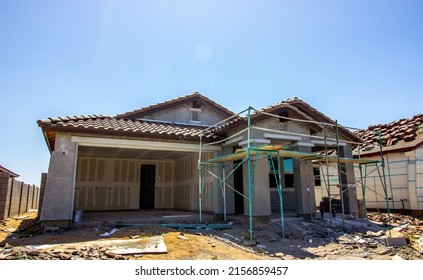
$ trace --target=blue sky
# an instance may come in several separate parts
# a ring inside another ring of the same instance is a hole
[[[0,164],[20,174],[20,180],[39,185],[41,172],[48,171],[49,153],[41,132],[36,123],[38,119],[60,116],[87,114],[107,114],[112,115],[198,91],[235,112],[243,110],[250,105],[261,108],[296,95],[332,118],[347,126],[366,127],[372,124],[384,123],[422,113],[423,89],[423,1],[376,1],[300,1],[229,1],[106,1],[17,1],[1,0],[0,5]]]

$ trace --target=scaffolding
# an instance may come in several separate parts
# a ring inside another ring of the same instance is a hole
[[[291,118],[257,110],[249,106],[247,109],[218,123],[203,130],[200,136],[200,141],[198,165],[198,175],[199,211],[200,223],[202,223],[202,210],[203,196],[209,194],[204,194],[204,187],[206,176],[210,175],[217,179],[217,183],[214,189],[220,189],[223,199],[224,220],[227,221],[227,213],[226,188],[230,189],[248,201],[249,231],[250,239],[253,240],[253,196],[257,163],[258,159],[269,158],[270,167],[273,171],[279,202],[282,238],[285,239],[285,230],[281,162],[281,158],[292,158],[304,160],[306,164],[322,163],[326,164],[327,172],[325,180],[329,199],[330,220],[332,223],[332,209],[331,200],[339,195],[341,202],[342,222],[345,223],[344,194],[349,188],[354,187],[358,184],[362,186],[364,206],[365,207],[366,176],[370,174],[367,170],[367,166],[373,165],[378,172],[384,187],[384,193],[388,211],[390,213],[387,193],[386,189],[385,166],[381,142],[380,143],[381,160],[370,160],[361,158],[341,157],[340,152],[339,125],[337,121],[330,123]],[[322,140],[324,149],[321,153],[311,152],[302,152],[289,150],[289,145],[268,144],[252,145],[252,130],[295,136],[303,136]],[[316,124],[323,127],[323,136],[305,134],[261,127],[252,124],[252,115],[258,115],[262,114],[272,117],[291,121]],[[208,159],[203,159],[202,151],[205,146],[227,143],[235,143],[243,133],[247,135],[246,146],[228,154]],[[231,122],[241,121],[246,120],[246,128],[242,129],[236,133],[224,139],[210,143],[203,143],[203,136]],[[247,177],[248,191],[247,196],[239,192],[234,187],[228,184],[227,180],[238,169],[245,165],[247,165]],[[351,185],[343,184],[342,177],[346,175],[345,164],[359,164],[360,177],[357,181],[354,174],[355,183]],[[329,171],[328,167],[329,163],[335,163],[337,168],[339,194],[332,194],[330,188]],[[308,196],[314,184],[309,183],[309,177],[307,173],[307,188]],[[330,155],[328,146],[335,146],[336,150],[335,155]],[[344,140],[341,142],[355,145],[361,145],[357,142]],[[329,137],[328,128],[335,132],[334,138]],[[224,168],[233,167],[227,175]],[[309,208],[312,219],[314,209]],[[355,129],[348,127],[342,127],[346,129]],[[382,173],[380,173],[379,167],[382,167]],[[275,166],[275,158],[278,166]],[[366,167],[363,174],[363,166]],[[243,118],[242,114],[247,114]]]

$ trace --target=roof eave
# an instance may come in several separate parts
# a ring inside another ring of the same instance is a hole
[[[193,135],[182,135],[162,133],[154,133],[126,130],[128,131],[118,130],[109,130],[98,128],[84,128],[78,127],[56,126],[45,126],[43,128],[44,132],[52,131],[61,132],[66,132],[82,134],[90,134],[106,136],[114,136],[137,137],[152,138],[156,139],[173,140],[179,140],[196,142],[200,141],[200,135],[191,136]],[[211,137],[203,137],[203,142],[212,142],[218,140],[218,139]]]
[[[382,150],[382,154],[398,153],[411,151],[416,149],[422,146],[423,144],[423,140],[415,144],[408,146],[389,149],[386,149],[386,147],[383,147]],[[376,156],[381,155],[381,151],[379,150],[370,152],[366,153],[366,152],[360,154],[360,157],[372,157]],[[358,158],[358,154],[355,154],[354,157],[357,158]]]
[[[124,113],[116,115],[115,117],[120,118],[130,118],[137,117],[138,114],[147,115],[159,111],[175,107],[175,105],[182,104],[188,102],[197,98],[199,98],[208,104],[209,107],[214,110],[220,114],[224,115],[225,117],[229,117],[235,114],[233,112],[212,100],[201,94],[197,92],[192,94],[184,96],[167,101],[129,112]]]

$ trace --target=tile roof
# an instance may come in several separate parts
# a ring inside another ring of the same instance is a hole
[[[91,115],[87,116],[76,116],[44,119],[38,121],[38,125],[44,130],[71,131],[79,131],[106,134],[125,134],[137,136],[153,137],[156,136],[168,136],[172,138],[182,139],[180,138],[198,139],[199,136],[204,127],[166,122],[143,120],[132,120],[123,118],[119,118],[100,115]],[[214,138],[214,135],[209,134],[204,136],[206,138]]]
[[[332,124],[335,124],[336,122],[304,101],[296,97],[293,97],[279,103],[287,103],[293,106],[302,112],[306,114],[316,121],[321,122]],[[338,123],[338,126],[339,134],[342,135],[348,139],[355,142],[361,142],[360,138],[348,129],[344,127]]]
[[[364,145],[360,145],[360,154],[371,154],[379,151],[379,131],[381,138],[382,144],[384,151],[396,151],[400,149],[405,150],[410,150],[417,147],[423,143],[423,114],[419,114],[409,118],[402,119],[386,124],[381,124],[369,126],[368,129],[356,131],[355,134],[364,141]],[[356,146],[355,152],[358,153]]]
[[[176,105],[181,103],[185,103],[192,100],[200,99],[208,104],[216,110],[223,114],[227,117],[234,115],[233,112],[217,103],[203,95],[197,92],[179,97],[155,104],[145,107],[128,112],[123,113],[116,116],[122,118],[122,117],[127,118],[139,118],[154,112],[165,109],[168,107],[172,107]]]

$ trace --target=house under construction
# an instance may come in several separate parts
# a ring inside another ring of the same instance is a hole
[[[250,217],[250,225],[253,217],[269,216],[273,212],[280,212],[283,225],[283,212],[290,210],[300,216],[312,218],[317,209],[315,186],[320,164],[336,163],[339,178],[333,183],[328,183],[329,205],[337,198],[341,201],[342,213],[356,215],[358,210],[354,164],[366,164],[377,161],[353,158],[352,147],[362,142],[355,134],[298,98],[289,99],[263,109],[257,110],[252,107],[236,114],[199,93],[195,93],[115,116],[92,115],[51,118],[38,121],[46,140],[51,155],[40,218],[43,226],[71,226],[75,210],[94,211],[152,209],[177,209],[199,212],[200,220],[203,212],[226,216],[230,214],[242,214]]]

